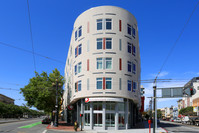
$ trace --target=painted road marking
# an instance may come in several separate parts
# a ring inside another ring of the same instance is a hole
[[[48,131],[46,130],[45,130],[41,133],[46,133]]]
[[[40,122],[38,122],[24,126],[18,128],[30,128],[35,126],[41,124],[41,120]]]

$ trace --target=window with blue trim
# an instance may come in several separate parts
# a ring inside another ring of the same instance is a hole
[[[127,81],[127,87],[128,91],[131,91],[132,83],[132,81],[128,80]]]
[[[136,32],[134,27],[132,25],[132,36],[136,37],[134,36],[136,36]]]
[[[106,22],[105,26],[106,25],[105,29],[107,30],[111,30],[112,28],[112,19],[105,19],[105,24]]]
[[[77,73],[77,65],[76,64],[74,69],[75,71],[75,76]]]
[[[131,73],[132,66],[130,61],[129,60],[127,64],[128,68],[127,67],[129,73],[130,71]]]
[[[80,61],[77,65],[76,64],[74,68],[75,74],[76,75],[79,73],[81,73],[82,67],[82,63]]]
[[[136,55],[136,48],[133,44],[133,55]]]
[[[75,57],[76,57],[82,54],[82,44],[78,45],[75,49]]]
[[[106,89],[111,89],[112,87],[112,78],[105,78],[106,82],[105,80],[106,84]]]
[[[97,38],[97,49],[102,49],[102,41],[103,43],[102,39],[103,38]]]
[[[112,38],[106,38],[106,43],[105,41],[106,47],[106,49],[112,49]]]
[[[97,86],[96,85],[97,89],[102,89],[103,79],[101,78],[97,78],[96,81],[97,82],[96,84]]]
[[[131,53],[132,49],[132,44],[128,42],[128,53]]]
[[[127,32],[130,36],[132,31],[131,29],[131,25],[127,24]]]
[[[129,24],[127,24],[127,32],[130,36],[131,34],[133,38],[134,36],[134,39],[136,35],[136,31],[134,27]]]
[[[102,19],[97,19],[97,30],[102,30]]]
[[[132,62],[132,70],[134,71],[132,71],[135,75],[136,73],[136,64]]]
[[[134,93],[137,88],[137,83],[135,82],[133,82],[133,89]]]
[[[78,91],[81,91],[81,81],[82,80],[78,81]]]
[[[78,27],[78,28],[75,32],[75,40],[76,40],[80,37],[82,36],[82,26]]]
[[[98,19],[96,20],[97,24],[97,30],[104,30],[102,29],[107,30],[111,30],[112,28],[112,19],[107,18],[105,19]]]
[[[79,33],[78,32],[78,37],[81,37],[82,35],[82,27],[81,25],[78,29]]]

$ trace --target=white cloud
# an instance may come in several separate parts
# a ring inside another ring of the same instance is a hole
[[[158,77],[163,77],[169,74],[169,72],[164,71],[162,72],[158,75]],[[151,76],[156,77],[157,75],[157,73],[155,74],[151,74]]]
[[[159,77],[163,77],[169,74],[167,73],[169,72],[164,71],[163,73],[162,71],[159,75]]]

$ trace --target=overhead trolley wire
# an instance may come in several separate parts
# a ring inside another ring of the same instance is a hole
[[[33,56],[34,68],[36,72],[36,63],[34,49],[34,45],[33,40],[32,29],[31,20],[30,11],[29,4],[29,0],[27,0],[28,11],[29,21],[30,32],[32,47],[32,52]]]
[[[163,63],[162,66],[161,66],[159,71],[154,81],[154,84],[157,79],[163,68],[167,62],[174,49],[182,35],[184,31],[190,20],[194,13],[197,8],[198,4],[199,6],[199,0],[196,5],[190,15],[188,19],[182,29],[178,37],[174,43],[168,54]]]
[[[15,46],[7,43],[1,42],[0,43],[0,44],[5,46],[17,49],[25,52],[33,54],[33,53],[32,51],[28,50],[18,47]],[[59,60],[51,58],[52,57],[45,56],[41,54],[37,53],[34,52],[34,56],[35,55],[45,58],[49,60],[50,60],[61,63],[61,64],[65,64],[65,63]]]

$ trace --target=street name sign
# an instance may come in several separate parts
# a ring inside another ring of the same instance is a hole
[[[185,88],[181,87],[171,87],[169,88],[158,88],[156,89],[161,89],[162,91],[162,98],[172,98],[183,97],[184,93],[183,95],[183,89]]]

